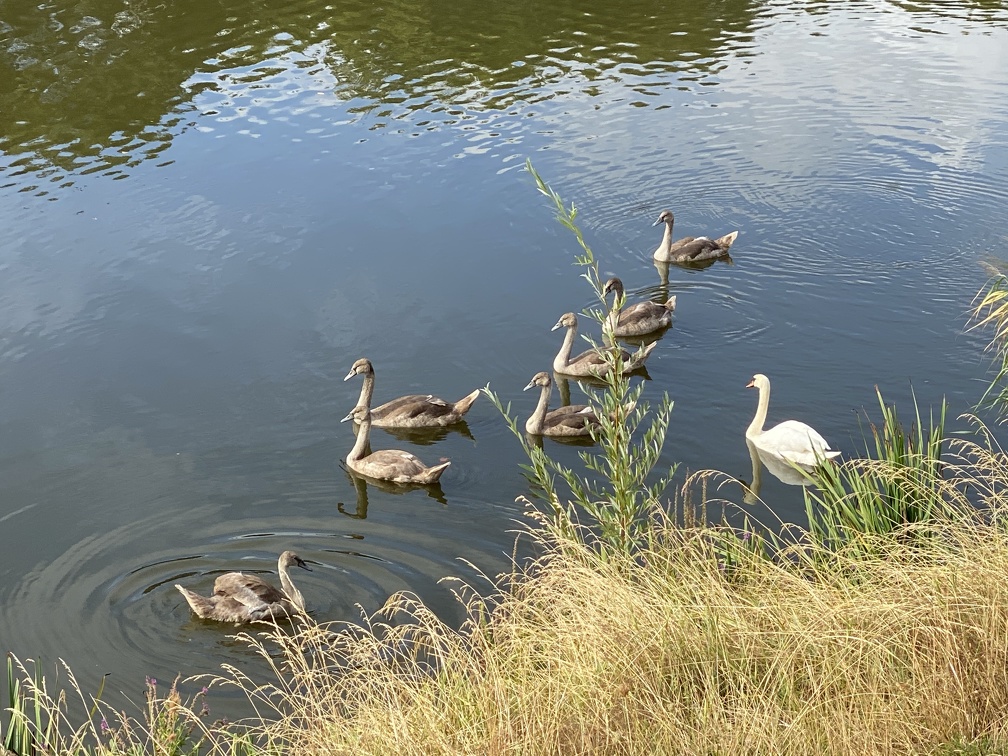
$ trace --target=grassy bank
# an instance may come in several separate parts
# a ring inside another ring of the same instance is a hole
[[[605,753],[807,754],[930,753],[958,742],[1007,742],[1008,686],[1008,536],[999,528],[975,524],[941,529],[941,554],[903,547],[891,539],[873,545],[877,559],[832,554],[810,562],[775,561],[740,547],[726,568],[721,532],[657,528],[653,544],[633,557],[603,560],[579,544],[551,545],[549,554],[491,607],[477,601],[470,625],[458,634],[403,598],[391,603],[390,612],[410,612],[417,622],[334,638],[327,629],[309,624],[293,636],[275,634],[261,648],[284,647],[289,668],[283,690],[276,689],[280,720],[267,729],[297,754],[366,753],[506,754]]]
[[[52,742],[50,753],[535,754],[577,753],[838,754],[996,753],[996,744],[1008,744],[1008,535],[1000,527],[976,521],[928,529],[926,550],[909,530],[846,554],[781,553],[769,559],[740,534],[708,528],[652,527],[652,543],[634,555],[604,558],[578,542],[543,543],[547,553],[498,595],[469,599],[470,622],[456,632],[407,596],[395,596],[371,624],[351,629],[303,622],[293,629],[243,636],[275,664],[275,680],[248,680],[232,669],[226,679],[247,689],[262,718],[242,725],[209,725],[174,695],[150,702],[150,729],[100,713],[75,741]]]

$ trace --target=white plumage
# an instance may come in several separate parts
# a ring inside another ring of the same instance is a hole
[[[768,409],[770,394],[770,381],[764,374],[756,374],[747,386],[757,388],[759,395],[759,401],[756,413],[746,432],[746,436],[759,450],[793,463],[810,472],[817,464],[840,455],[840,451],[832,451],[827,441],[813,428],[805,423],[794,420],[787,420],[765,431],[763,427]]]

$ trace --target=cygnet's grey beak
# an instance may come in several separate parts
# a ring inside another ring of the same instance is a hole
[[[564,327],[563,324],[562,320],[556,323],[550,330],[553,331],[557,330],[563,327]]]
[[[534,381],[535,380],[531,381],[524,387],[523,391],[526,391],[532,389],[535,385]]]
[[[664,222],[662,218],[660,217],[652,224],[652,228],[659,225]]]
[[[342,418],[340,422],[345,422],[351,420],[352,420],[354,412],[352,410],[348,415],[343,418]]]
[[[351,371],[347,374],[343,380],[346,381],[353,377],[357,374],[355,372],[352,368]]]
[[[308,567],[304,559],[297,561],[297,566],[308,571],[312,571],[310,567]]]

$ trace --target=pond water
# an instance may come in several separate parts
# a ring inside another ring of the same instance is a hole
[[[109,689],[138,693],[146,675],[162,679],[254,660],[223,628],[193,619],[173,583],[208,592],[216,573],[239,568],[274,574],[278,552],[290,547],[317,565],[297,581],[317,619],[357,619],[398,590],[412,591],[453,622],[460,614],[442,577],[506,571],[522,510],[521,449],[485,396],[469,412],[467,429],[418,446],[376,429],[373,446],[409,448],[427,461],[453,460],[434,495],[358,486],[344,469],[353,431],[339,421],[355,403],[360,380],[341,381],[357,357],[370,357],[377,373],[376,401],[419,391],[454,399],[488,383],[524,418],[536,401],[520,389],[551,362],[561,339],[549,330],[561,313],[589,305],[592,294],[571,264],[578,248],[522,167],[526,157],[579,213],[603,274],[621,276],[631,299],[678,295],[676,321],[650,359],[646,399],[668,392],[676,403],[663,459],[685,471],[711,467],[748,480],[752,467],[743,434],[757,403],[745,386],[756,371],[774,380],[769,422],[800,417],[849,456],[862,448],[858,413],[875,410],[875,386],[909,413],[912,390],[925,408],[947,397],[952,418],[979,400],[989,374],[982,333],[964,331],[971,299],[987,277],[979,261],[1008,252],[1008,11],[1002,2],[648,2],[483,4],[466,10],[434,0],[322,3],[6,0],[0,7],[0,597],[0,650],[67,661],[87,687],[109,672]],[[650,258],[661,234],[650,225],[665,207],[675,209],[678,235],[739,233],[730,264],[670,270],[664,283]],[[801,491],[764,474],[762,497],[782,519],[801,519]],[[560,460],[577,465],[577,449],[549,444]]]

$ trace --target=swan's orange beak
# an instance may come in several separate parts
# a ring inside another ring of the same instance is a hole
[[[755,387],[754,381],[753,380],[749,380],[751,381],[747,384],[746,383],[746,388],[750,388]]]

